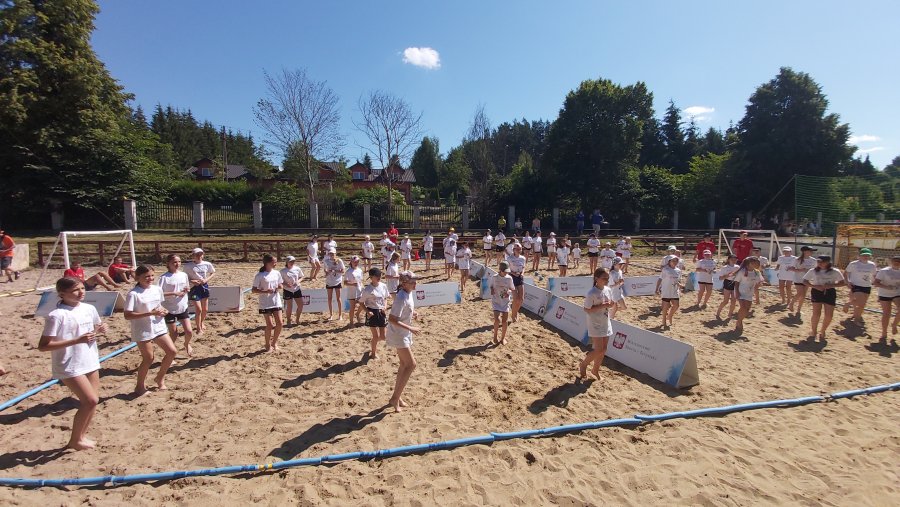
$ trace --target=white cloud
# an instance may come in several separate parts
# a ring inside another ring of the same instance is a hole
[[[684,109],[683,111],[688,117],[693,118],[696,122],[705,121],[709,121],[711,118],[710,114],[715,112],[715,108],[711,107],[703,106],[691,106]]]
[[[885,149],[885,147],[878,146],[870,148],[857,150],[860,153],[869,153],[886,150]]]
[[[860,135],[858,136],[851,136],[848,140],[848,144],[858,145],[861,143],[876,142],[881,140],[881,138],[877,136],[871,135]]]
[[[403,52],[403,62],[416,66],[428,69],[438,69],[441,65],[439,52],[429,47],[408,47]]]

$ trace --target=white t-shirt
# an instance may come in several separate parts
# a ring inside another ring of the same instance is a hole
[[[622,240],[620,240],[616,243],[616,247],[615,249],[617,254],[623,254],[625,250],[625,242],[623,238]]]
[[[511,256],[506,259],[509,264],[511,274],[522,275],[524,271],[527,260],[524,256],[520,255],[521,256]]]
[[[304,276],[302,269],[295,264],[293,268],[289,268],[285,267],[280,270],[280,273],[284,290],[293,293],[301,290],[300,281]]]
[[[380,281],[377,286],[373,286],[371,283],[364,288],[358,301],[362,303],[369,309],[379,309],[384,310],[386,307],[386,303],[389,293],[387,285]]]
[[[52,337],[51,342],[77,338],[87,333],[92,332],[102,323],[95,306],[85,303],[79,303],[75,308],[61,303],[46,319],[42,335]],[[91,344],[79,343],[64,348],[51,351],[52,378],[57,379],[70,378],[96,371],[100,368],[97,343],[95,339]]]
[[[678,268],[672,268],[667,266],[663,268],[660,274],[661,281],[660,286],[661,298],[674,299],[680,298],[680,289],[679,285],[681,277],[681,270]]]
[[[262,293],[258,294],[259,298],[259,309],[282,308],[283,304],[282,296],[278,286],[282,284],[282,276],[281,272],[275,270],[267,271],[257,273],[254,278],[253,287],[260,290],[274,290],[275,292],[270,294],[266,293]]]
[[[585,313],[587,318],[588,335],[592,337],[607,337],[612,335],[612,330],[611,321],[608,307],[598,311]],[[612,293],[609,287],[598,288],[594,285],[587,293],[584,299],[583,306],[585,309],[589,309],[599,304],[608,304],[614,301]]]
[[[318,260],[318,256],[319,246],[318,242],[310,242],[307,246],[308,258],[311,260]]]
[[[483,245],[483,249],[486,250],[492,250],[493,238],[490,234],[486,234],[482,239]]]
[[[164,298],[162,290],[156,285],[151,285],[145,289],[139,286],[134,287],[126,296],[124,310],[139,313],[147,313],[161,306]],[[168,332],[163,316],[151,316],[130,320],[131,327],[132,341],[139,342],[151,340]]]
[[[412,243],[410,239],[406,238],[400,242],[401,259],[411,259]]]
[[[387,285],[390,293],[394,293],[398,291],[399,285],[399,280],[400,268],[397,262],[390,262],[386,268]]]
[[[330,250],[331,249],[337,250],[337,245],[336,241],[332,239],[333,240],[329,240],[324,243],[325,249],[326,252]]]
[[[456,260],[458,269],[462,270],[465,269],[470,269],[470,260],[472,256],[471,250],[467,247],[459,249],[456,254]]]
[[[411,326],[412,317],[414,310],[414,299],[412,295],[401,289],[395,296],[390,314],[399,321]],[[412,344],[412,332],[391,322],[389,319],[385,334],[387,345],[393,348],[409,348]]]
[[[181,292],[182,290],[189,289],[189,282],[188,275],[183,272],[179,271],[174,273],[168,272],[163,274],[158,278],[157,283],[164,293]],[[162,305],[169,313],[177,314],[181,314],[187,311],[188,307],[188,296],[186,292],[179,296],[165,296]]]
[[[444,252],[446,263],[450,264],[454,263],[457,251],[457,247],[455,241],[447,241],[444,248]]]
[[[723,280],[734,280],[734,276],[741,267],[738,265],[730,265],[726,264],[720,268],[714,274],[717,276],[724,276]]]
[[[494,237],[494,241],[497,246],[504,247],[506,244],[506,239],[505,235],[501,232],[497,232],[499,233]]]
[[[622,256],[627,259],[631,257],[632,244],[628,242],[627,242],[623,244],[622,249]]]
[[[558,265],[563,266],[567,266],[569,253],[569,248],[564,246],[559,248],[558,248],[556,252],[557,260]]]
[[[184,264],[183,269],[190,280],[195,280],[206,279],[216,271],[212,263],[204,260],[197,263],[192,261]]]
[[[803,281],[808,281],[813,285],[822,285],[836,283],[845,280],[842,274],[838,269],[834,268],[830,271],[822,270],[817,271],[815,268],[809,270],[803,277]]]
[[[737,285],[738,283],[738,299],[750,301],[754,296],[754,290],[763,280],[762,276],[759,271],[754,270],[746,272],[739,270],[735,276],[734,280]]]
[[[599,253],[599,248],[601,243],[599,239],[595,238],[591,238],[587,240],[588,253]]]
[[[696,265],[698,269],[696,272],[696,282],[713,283],[712,274],[716,269],[716,263],[715,259],[704,259],[697,260]],[[706,272],[699,270],[701,269],[706,270]]]
[[[877,265],[871,261],[866,261],[856,260],[849,263],[845,271],[847,281],[852,285],[862,287],[871,287],[875,275],[878,270]]]
[[[894,269],[889,266],[876,272],[875,279],[879,281],[881,285],[878,289],[878,296],[883,297],[895,297],[900,296],[900,269]]]
[[[777,275],[779,280],[794,281],[793,273],[787,269],[795,265],[797,260],[797,257],[793,255],[783,255],[778,258],[776,262],[778,266]]]
[[[555,253],[557,246],[557,242],[555,238],[556,237],[551,237],[546,240],[548,254],[550,254]]]
[[[795,283],[803,283],[804,277],[810,269],[814,269],[817,265],[817,261],[814,257],[809,257],[799,264],[799,259],[791,266],[798,270],[792,271]]]
[[[572,250],[573,258],[576,259],[580,259],[581,255],[581,249],[580,247],[576,247]]]
[[[604,248],[600,253],[600,261],[601,267],[608,270],[612,267],[612,263],[615,258],[615,251],[610,248]]]
[[[358,299],[361,293],[363,280],[363,271],[358,267],[354,268],[349,266],[342,277],[345,283],[345,293],[348,299]]]
[[[543,239],[539,236],[537,236],[533,238],[533,243],[532,247],[534,252],[537,253],[541,253],[542,251],[542,247]]]
[[[516,244],[520,245],[521,248],[522,244],[514,241],[510,241],[506,246],[504,250],[505,256],[509,257],[513,256],[514,249]],[[525,251],[524,247],[522,251]]]
[[[424,237],[424,245],[423,247],[425,252],[432,252],[433,250],[433,246],[434,240],[433,236],[429,235]]]
[[[530,236],[525,236],[521,239],[521,243],[523,247],[523,250],[527,251],[531,251],[533,247],[534,238]]]
[[[609,273],[609,279],[608,286],[611,292],[613,301],[619,301],[625,298],[622,292],[622,283],[624,280],[624,275],[620,269],[612,269]]]
[[[326,276],[325,280],[326,286],[335,286],[340,284],[345,269],[345,265],[341,259],[333,259],[329,257],[325,257],[323,264]]]
[[[362,243],[362,250],[363,258],[368,259],[372,259],[374,255],[374,249],[375,251],[374,245],[371,241],[367,241]]]
[[[499,274],[492,276],[490,282],[492,307],[493,311],[506,312],[510,311],[512,293],[515,289],[512,277],[507,274]]]

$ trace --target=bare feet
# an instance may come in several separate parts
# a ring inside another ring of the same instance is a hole
[[[165,383],[164,378],[159,378],[159,376],[156,380],[158,390],[165,391],[163,390],[168,390],[168,389]]]
[[[140,397],[145,395],[149,392],[145,385],[140,387],[136,387],[133,393],[136,397]]]
[[[400,401],[390,400],[389,402],[391,406],[395,409],[395,412],[402,412],[405,405]]]
[[[191,358],[193,357],[193,349],[191,345],[187,344],[185,346],[185,350],[188,357]]]
[[[587,365],[583,364],[579,364],[579,377],[582,379],[586,378],[587,375],[586,368]]]
[[[66,447],[77,451],[86,450],[94,448],[96,444],[92,441],[87,439],[83,439],[76,442],[70,442]]]
[[[592,369],[591,374],[598,380],[600,380],[599,368],[594,368],[596,369]]]
[[[500,343],[502,345],[506,345],[508,343],[506,338],[503,338]]]

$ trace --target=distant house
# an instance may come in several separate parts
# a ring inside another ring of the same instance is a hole
[[[220,169],[216,166],[214,161],[208,158],[204,158],[195,162],[191,167],[186,170],[186,174],[190,175],[194,180],[211,180],[221,178],[221,174]],[[225,170],[224,181],[256,181],[258,178],[251,174],[246,166],[237,164],[228,164]]]
[[[411,203],[411,190],[412,186],[416,181],[414,173],[411,169],[405,169],[396,163],[392,164],[386,169],[370,169],[366,166],[358,161],[348,168],[351,178],[351,185],[354,190],[371,188],[379,186],[387,186],[389,178],[391,183],[391,187],[403,193],[406,201]]]
[[[322,162],[318,171],[318,181],[321,183],[327,183],[336,181],[337,177],[337,172],[340,171],[341,166],[340,162],[333,161],[331,162]]]

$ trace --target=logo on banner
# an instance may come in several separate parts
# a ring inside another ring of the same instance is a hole
[[[417,300],[421,301],[425,299],[425,291],[423,290],[419,290],[416,292],[416,296]]]
[[[562,282],[560,285],[561,292],[562,291],[568,291],[568,283],[566,282]]]
[[[557,319],[561,319],[565,313],[565,307],[559,306],[556,313],[556,317]]]
[[[542,317],[545,313],[546,308],[545,306],[541,306],[538,311],[538,315]]]
[[[301,295],[302,304],[305,305],[309,305],[311,301],[311,296],[307,295],[303,295],[302,297]]]
[[[616,332],[614,338],[613,343],[613,347],[617,349],[622,349],[628,336],[624,333],[620,332]]]

